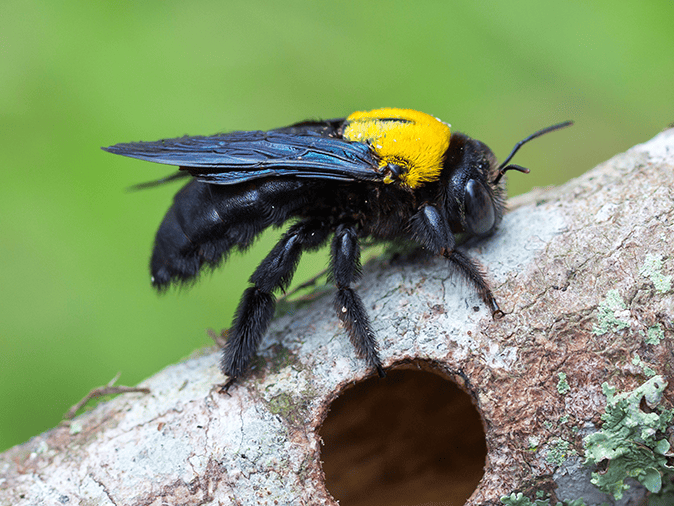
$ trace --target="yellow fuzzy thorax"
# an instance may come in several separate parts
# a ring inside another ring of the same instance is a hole
[[[410,109],[384,108],[375,110],[356,112],[347,117],[343,134],[343,138],[350,141],[368,143],[373,151],[378,155],[380,168],[385,168],[390,164],[403,168],[398,178],[403,184],[413,189],[438,179],[443,166],[443,159],[449,145],[450,137],[450,126],[430,115]],[[394,180],[390,174],[384,179],[384,183],[390,183]]]

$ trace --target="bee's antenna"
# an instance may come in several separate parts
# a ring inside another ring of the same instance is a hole
[[[529,169],[513,164],[508,165],[508,163],[522,146],[526,143],[544,134],[573,125],[573,121],[567,121],[562,123],[551,126],[538,131],[517,143],[507,158],[502,163],[499,167],[497,176],[492,183],[493,186],[498,183],[507,170],[517,170],[524,173],[529,173]]]

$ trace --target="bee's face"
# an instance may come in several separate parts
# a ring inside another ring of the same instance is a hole
[[[490,183],[498,169],[497,161],[491,150],[484,143],[467,137],[462,134],[454,134],[452,138],[452,142],[445,165],[445,172],[451,175],[446,182],[446,188],[445,209],[450,222],[454,222],[457,229],[472,236],[483,236],[492,232],[500,220],[502,214],[503,190],[503,183],[494,185]]]

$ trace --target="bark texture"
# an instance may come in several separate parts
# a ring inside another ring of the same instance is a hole
[[[499,498],[515,491],[545,490],[562,501],[583,497],[589,505],[611,500],[590,485],[590,471],[581,464],[583,434],[600,426],[606,402],[601,386],[605,381],[623,391],[642,384],[651,370],[668,381],[663,403],[674,403],[674,294],[670,285],[674,269],[674,128],[561,186],[533,192],[509,202],[511,210],[495,236],[467,250],[483,267],[506,316],[495,321],[477,295],[454,274],[443,259],[390,262],[378,259],[366,265],[359,291],[372,318],[386,368],[410,363],[437,371],[470,393],[484,425],[487,453],[483,476],[466,505],[500,504]],[[131,505],[192,504],[255,505],[259,504],[336,505],[324,484],[319,429],[333,400],[346,388],[372,374],[357,358],[333,311],[330,293],[323,293],[311,303],[277,316],[262,344],[255,372],[225,394],[218,392],[224,380],[217,367],[219,354],[212,348],[165,369],[138,386],[151,389],[149,394],[127,393],[0,455],[0,505],[64,504]],[[619,504],[637,504],[645,489],[635,485]],[[570,444],[560,458],[549,458],[561,438]],[[660,339],[645,339],[656,328]],[[566,374],[566,388],[559,373]]]

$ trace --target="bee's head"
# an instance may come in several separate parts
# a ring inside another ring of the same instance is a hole
[[[494,155],[488,146],[461,133],[454,133],[451,137],[443,172],[445,198],[445,208],[453,233],[465,233],[471,236],[481,236],[490,234],[501,220],[505,196],[504,182],[496,179],[498,171],[498,164]]]
[[[509,162],[523,144],[546,133],[571,125],[573,122],[564,122],[539,131],[517,143],[507,158],[500,165],[490,148],[483,143],[460,133],[452,134],[445,161],[442,179],[445,183],[445,205],[452,231],[465,233],[471,236],[484,236],[492,233],[502,218],[506,193],[504,175],[507,171],[512,170],[528,173],[528,169]]]

